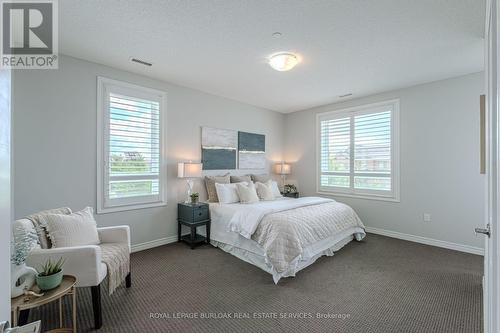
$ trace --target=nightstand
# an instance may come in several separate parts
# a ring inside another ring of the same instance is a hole
[[[282,193],[282,194],[284,197],[299,198],[299,192],[292,192],[294,193],[288,192],[290,193]]]
[[[210,242],[210,222],[209,205],[205,203],[178,203],[178,242],[183,241],[189,244],[192,250],[197,245]],[[196,228],[204,225],[206,228],[206,237],[200,235],[196,233]],[[182,236],[181,233],[181,226],[183,225],[190,227],[190,234]]]

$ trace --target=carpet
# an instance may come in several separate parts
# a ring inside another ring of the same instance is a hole
[[[331,257],[322,257],[295,277],[281,280],[278,285],[274,284],[271,275],[220,250],[208,245],[191,250],[185,244],[175,243],[132,254],[132,288],[119,287],[111,297],[103,289],[103,327],[99,332],[347,332],[440,332],[482,332],[482,257],[390,238],[368,234],[364,241],[351,243]],[[77,295],[78,319],[78,332],[91,332],[93,321],[90,288],[79,288]],[[44,331],[57,326],[57,308],[54,304],[32,311],[29,320],[42,319]],[[66,322],[70,324],[70,310],[68,304],[65,308]]]

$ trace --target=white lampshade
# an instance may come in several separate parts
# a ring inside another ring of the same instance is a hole
[[[275,165],[275,173],[281,175],[287,175],[291,173],[291,165],[289,164],[283,163],[279,163]]]
[[[200,178],[202,175],[202,163],[185,162],[180,162],[182,163],[178,163],[178,177],[181,178]]]

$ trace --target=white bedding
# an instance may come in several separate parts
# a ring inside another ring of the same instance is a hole
[[[302,197],[304,198],[295,199],[285,198],[272,201],[262,201],[252,204],[240,204],[229,222],[229,231],[236,232],[246,238],[250,239],[254,233],[262,219],[267,215],[288,210],[330,202],[334,202],[334,200],[317,197]]]
[[[210,204],[212,224],[212,244],[238,257],[259,267],[272,274],[276,284],[281,277],[292,276],[301,269],[309,265],[322,255],[331,255],[354,238],[360,240],[365,236],[364,227],[354,211],[349,207],[329,199],[309,197],[297,199],[284,198],[274,201],[266,202],[262,201],[254,204]],[[275,241],[279,237],[284,239]]]

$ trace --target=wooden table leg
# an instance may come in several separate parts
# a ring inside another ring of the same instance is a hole
[[[62,301],[63,297],[59,298],[59,318],[60,328],[61,328],[65,327],[63,325],[63,306]]]
[[[12,327],[16,327],[17,325],[17,321],[19,316],[19,312],[17,307],[13,312],[12,325]]]
[[[77,288],[73,287],[72,298],[73,302],[72,309],[73,318],[72,319],[73,329],[73,333],[77,333],[76,322],[77,317],[76,300],[76,289]]]
[[[196,226],[191,226],[191,232],[190,236],[191,242],[191,249],[194,249],[195,245],[196,233]]]
[[[207,237],[206,236],[207,243],[211,244],[210,243],[210,223],[209,221],[206,225],[206,235]]]

